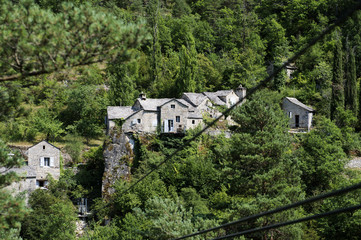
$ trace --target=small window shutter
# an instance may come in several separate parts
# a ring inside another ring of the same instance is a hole
[[[48,185],[48,181],[46,181],[48,180],[44,181],[44,186],[47,186]]]
[[[36,180],[36,186],[39,187],[39,182],[40,181]]]
[[[41,157],[40,160],[40,166],[44,166],[44,157]]]
[[[54,167],[54,157],[50,157],[50,167]]]

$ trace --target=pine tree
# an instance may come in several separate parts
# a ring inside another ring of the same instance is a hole
[[[342,45],[341,41],[338,40],[335,48],[334,57],[333,73],[332,88],[331,112],[331,119],[333,120],[337,114],[338,109],[340,109],[344,108],[344,101],[345,103],[344,96],[343,75],[343,71],[342,50]]]

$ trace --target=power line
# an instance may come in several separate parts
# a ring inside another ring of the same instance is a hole
[[[187,238],[192,237],[212,231],[231,226],[244,222],[257,219],[258,218],[276,213],[280,212],[313,202],[320,200],[347,193],[348,192],[356,190],[361,188],[361,183],[358,183],[345,188],[340,189],[327,193],[320,195],[315,196],[301,201],[284,206],[268,211],[263,212],[253,215],[245,217],[235,221],[231,222],[215,227],[204,230],[191,234],[187,235],[174,239],[175,240],[179,240]]]
[[[271,225],[263,226],[265,227],[256,228],[235,233],[220,237],[212,239],[213,240],[218,240],[230,238],[256,232],[272,229],[294,224],[303,222],[311,220],[325,217],[342,213],[356,210],[361,209],[361,204],[349,207],[335,210],[319,214],[318,214],[303,218],[275,224]]]

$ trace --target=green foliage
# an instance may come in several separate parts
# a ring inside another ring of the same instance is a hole
[[[307,194],[310,195],[330,189],[330,185],[336,180],[338,175],[344,170],[345,161],[347,157],[342,148],[342,133],[338,127],[328,119],[322,117],[317,124],[317,128],[312,131],[304,138],[298,151],[299,157],[301,164],[302,173],[301,177],[304,183]]]
[[[57,197],[47,191],[41,190],[36,190],[30,195],[29,204],[32,209],[32,211],[23,222],[21,232],[21,236],[26,239],[75,239],[75,225],[76,217],[72,203],[68,200],[61,197]]]
[[[46,136],[46,140],[50,141],[54,141],[59,139],[59,137],[65,132],[62,128],[62,122],[55,118],[54,113],[53,113],[48,110],[43,108],[44,109],[40,109],[34,114],[36,115],[32,118],[32,122],[33,128],[42,133]]]
[[[10,151],[3,141],[0,140],[0,169],[1,167],[0,183],[0,239],[19,239],[18,237],[22,219],[23,219],[28,211],[27,210],[23,198],[20,196],[13,197],[8,190],[3,189],[12,183],[21,179],[16,173],[11,171],[12,168],[20,167],[25,163],[19,152],[15,151]]]
[[[337,40],[337,43],[335,49],[334,56],[335,54],[334,60],[333,71],[332,92],[331,113],[331,118],[334,119],[338,109],[343,109],[344,107],[344,88],[343,84],[344,80],[343,68],[342,51],[342,44],[340,40]]]
[[[0,8],[1,36],[0,41],[2,62],[1,67],[2,73],[0,80],[13,80],[23,76],[28,76],[46,73],[69,67],[73,67],[81,65],[86,65],[111,59],[118,55],[123,54],[130,48],[138,46],[139,43],[143,41],[146,35],[143,27],[139,24],[125,24],[121,21],[116,19],[112,14],[103,11],[99,11],[88,4],[79,5],[77,8],[71,3],[63,3],[57,14],[48,10],[42,9],[31,1],[21,1],[14,6],[12,2],[2,1]],[[16,23],[21,20],[21,26]]]
[[[82,138],[79,136],[75,134],[70,134],[66,136],[65,139],[67,143],[65,146],[65,149],[66,151],[70,156],[72,160],[72,164],[78,164],[81,158],[81,154],[84,147],[82,142]]]

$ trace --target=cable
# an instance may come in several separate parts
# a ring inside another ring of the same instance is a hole
[[[219,229],[238,224],[243,222],[252,220],[265,216],[297,207],[305,204],[310,203],[327,198],[343,194],[351,191],[356,190],[361,188],[361,183],[357,183],[359,184],[352,185],[348,187],[340,189],[327,193],[320,195],[315,196],[305,200],[294,203],[274,209],[269,211],[261,212],[261,213],[245,217],[235,221],[231,222],[215,227],[204,230],[191,234],[183,236],[179,238],[173,239],[176,240],[184,239],[190,237],[191,237],[202,234]]]
[[[315,45],[318,41],[328,34],[338,26],[345,22],[347,18],[351,15],[356,11],[361,8],[361,1],[358,1],[358,4],[348,11],[341,17],[336,20],[319,35],[311,40],[307,45],[300,50],[292,57],[282,64],[282,66],[276,69],[273,73],[263,80],[256,86],[248,91],[247,95],[241,99],[229,108],[222,112],[220,116],[215,119],[190,139],[188,140],[177,149],[164,160],[155,166],[156,167],[144,175],[129,187],[120,194],[125,194],[133,188],[151,174],[157,170],[165,163],[171,159],[177,154],[188,146],[192,142],[200,136],[207,130],[211,127],[223,117],[227,115],[237,106],[243,103],[248,98],[253,95],[256,91],[263,87],[268,83],[283,69],[288,65],[293,62],[306,52],[310,48]]]
[[[349,207],[340,209],[338,209],[324,213],[318,214],[303,218],[275,224],[271,225],[263,226],[265,227],[256,228],[239,232],[224,236],[213,239],[211,240],[217,240],[230,238],[247,234],[266,230],[270,229],[277,228],[302,222],[311,220],[325,217],[338,214],[345,212],[348,212],[356,210],[361,209],[361,204]]]

